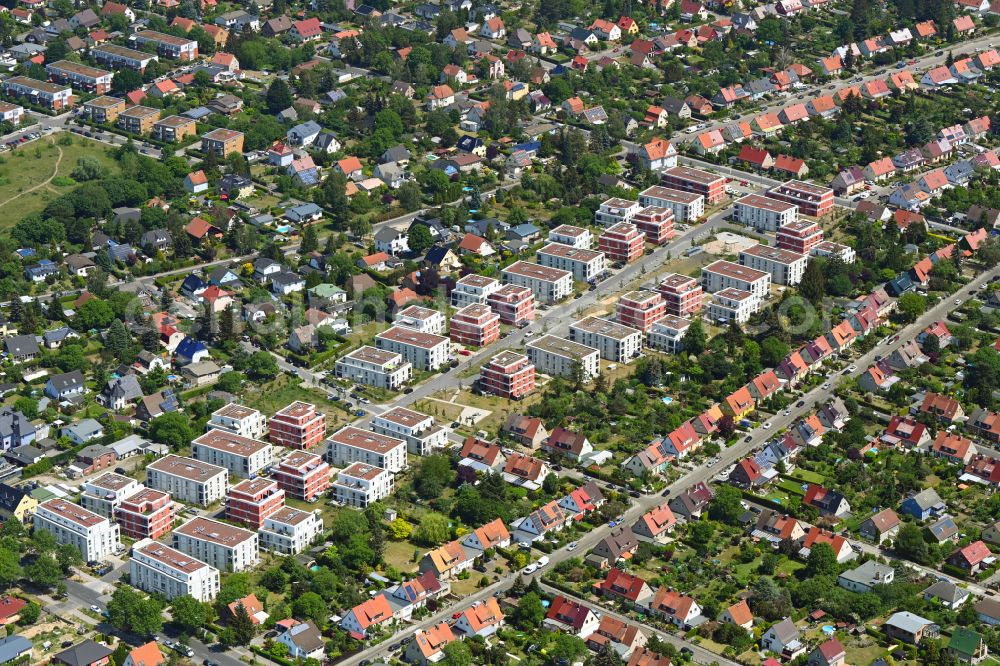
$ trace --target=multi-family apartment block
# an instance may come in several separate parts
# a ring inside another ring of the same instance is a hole
[[[594,281],[607,271],[605,253],[589,249],[582,249],[557,243],[550,243],[536,251],[536,258],[539,265],[572,273],[573,279],[577,281]]]
[[[233,475],[251,479],[272,463],[274,458],[273,447],[268,443],[241,436],[224,430],[212,428],[192,441],[192,457],[196,460],[225,468]]]
[[[803,254],[808,254],[818,245],[823,242],[823,231],[815,221],[800,219],[779,227],[776,234],[776,246],[780,248]]]
[[[229,489],[226,498],[226,519],[255,530],[259,528],[266,518],[280,509],[284,505],[285,493],[276,480],[265,478],[245,479]]]
[[[535,315],[535,300],[533,292],[529,288],[511,284],[507,284],[491,294],[486,300],[493,311],[497,313],[502,323],[515,326],[525,325],[533,320]]]
[[[290,453],[280,460],[271,473],[271,478],[278,482],[280,488],[285,491],[287,496],[296,499],[309,502],[314,501],[323,495],[331,484],[332,471],[328,463],[319,455],[305,451],[297,450]]]
[[[374,432],[402,439],[406,442],[408,452],[415,455],[428,456],[436,449],[444,449],[448,443],[448,432],[440,426],[435,425],[433,417],[402,407],[395,407],[384,413],[373,418],[370,426]]]
[[[229,471],[225,468],[190,458],[173,455],[168,455],[147,465],[147,486],[169,493],[175,500],[203,506],[207,506],[224,498],[228,482]]]
[[[639,194],[639,203],[645,207],[653,207],[666,208],[672,211],[675,221],[684,223],[700,219],[705,213],[705,196],[691,192],[686,192],[661,186],[651,186]]]
[[[213,412],[206,425],[206,429],[220,429],[244,437],[259,440],[263,438],[267,431],[267,421],[265,417],[260,411],[235,403],[230,403]]]
[[[527,356],[508,350],[504,350],[492,358],[480,368],[480,388],[484,392],[508,399],[519,399],[532,392],[535,387],[535,367]]]
[[[734,204],[733,220],[762,231],[776,231],[779,227],[794,222],[797,217],[797,206],[792,203],[771,198],[757,194],[749,194],[737,200]]]
[[[167,58],[188,61],[194,61],[198,55],[198,45],[197,41],[149,30],[142,30],[132,35],[129,41],[141,48],[144,44],[154,44],[159,55]]]
[[[101,44],[93,47],[90,52],[96,62],[113,69],[131,69],[142,73],[151,61],[158,61],[157,55],[112,44]]]
[[[599,249],[604,253],[610,261],[628,263],[637,260],[643,256],[645,237],[633,223],[619,223],[605,230],[600,236],[598,240]]]
[[[108,519],[63,499],[51,499],[41,504],[36,508],[33,518],[34,529],[49,532],[58,544],[67,544],[77,549],[85,562],[100,560],[112,554],[121,548],[119,526]]]
[[[592,247],[594,242],[593,235],[589,229],[576,226],[563,224],[551,230],[548,235],[548,241],[570,246],[579,249],[588,249]]]
[[[667,275],[658,285],[657,291],[664,299],[666,313],[672,315],[680,317],[689,317],[698,314],[702,308],[703,290],[700,283],[697,279],[684,275],[671,273]]]
[[[160,594],[168,600],[181,596],[190,596],[201,602],[211,602],[220,591],[220,573],[217,569],[182,552],[151,539],[145,539],[138,542],[132,547],[129,563],[129,584],[150,594]]]
[[[333,484],[334,495],[337,501],[347,505],[362,508],[366,507],[390,495],[394,487],[394,475],[387,470],[363,463],[353,463],[337,473],[337,477]]]
[[[834,205],[834,192],[832,188],[812,184],[797,180],[792,180],[777,186],[767,191],[768,197],[796,205],[800,213],[806,215],[814,217],[820,217],[832,212]]]
[[[269,421],[269,440],[275,445],[293,449],[309,449],[321,443],[326,434],[326,415],[318,411],[314,405],[301,401],[294,401],[276,413]]]
[[[642,349],[643,335],[641,331],[609,320],[591,316],[580,320],[570,325],[569,332],[570,340],[598,350],[601,356],[609,361],[624,363],[636,358]]]
[[[244,137],[243,133],[225,128],[218,128],[202,135],[202,148],[205,153],[213,153],[219,157],[223,158],[227,157],[231,154],[237,154],[242,153],[243,149]]]
[[[14,76],[3,81],[3,90],[7,96],[25,99],[34,104],[53,110],[60,110],[72,105],[73,97],[73,92],[71,87],[54,83],[40,81],[22,76]]]
[[[619,323],[646,333],[650,331],[654,323],[666,316],[666,305],[664,299],[658,292],[646,290],[640,290],[627,293],[620,297],[616,305],[616,318]]]
[[[102,95],[110,91],[113,76],[112,72],[107,71],[66,60],[60,60],[46,65],[46,71],[54,82],[70,85],[98,95]]]
[[[83,483],[80,504],[88,510],[108,518],[113,518],[115,514],[115,509],[128,497],[139,491],[142,486],[134,479],[114,473],[108,472],[96,478]]]
[[[646,242],[658,245],[662,245],[674,236],[674,214],[672,208],[660,206],[645,206],[634,215],[631,221],[645,237]]]
[[[396,326],[375,336],[376,345],[379,349],[400,354],[404,359],[418,369],[424,371],[435,371],[450,361],[450,342],[447,337],[420,332],[404,327]]]
[[[632,216],[639,211],[641,207],[637,201],[626,199],[613,197],[604,201],[595,212],[595,223],[601,226],[608,227],[623,222],[627,222],[631,221]]]
[[[501,285],[499,281],[492,278],[471,273],[459,279],[451,293],[451,302],[454,307],[461,308],[471,304],[485,304],[491,294],[500,289]]]
[[[117,123],[118,127],[128,132],[138,134],[145,134],[151,131],[154,123],[160,118],[160,110],[150,107],[136,105],[127,109],[118,116]]]
[[[683,347],[683,339],[692,322],[691,320],[672,315],[668,315],[654,323],[647,337],[647,345],[652,348],[671,353],[678,353]]]
[[[526,345],[527,356],[537,371],[551,376],[572,377],[577,367],[581,370],[584,379],[589,379],[597,376],[600,371],[600,353],[597,349],[578,343],[551,335],[545,335],[539,338],[534,339]]]
[[[760,308],[760,302],[755,295],[748,291],[730,287],[714,293],[708,309],[708,317],[718,322],[723,323],[735,322],[744,323],[749,320],[750,316]]]
[[[142,489],[123,500],[115,512],[115,519],[124,534],[133,539],[157,539],[172,529],[178,506],[166,492],[148,488]]]
[[[450,324],[450,339],[457,344],[476,347],[484,347],[498,340],[500,331],[500,317],[488,305],[472,304],[461,309],[453,315]]]
[[[401,389],[412,377],[412,364],[403,360],[403,356],[399,353],[387,351],[370,346],[364,346],[338,359],[335,366],[335,373],[338,378],[347,379],[357,383],[395,391]]]
[[[258,537],[257,533],[233,526],[198,515],[173,531],[173,547],[221,571],[230,572],[244,571],[252,568],[259,562]]]
[[[742,266],[722,259],[702,268],[702,286],[708,292],[712,293],[729,288],[733,288],[750,292],[754,297],[756,301],[753,305],[754,312],[765,302],[769,295],[771,280],[770,273]]]
[[[416,305],[411,305],[397,314],[392,322],[396,325],[408,327],[421,332],[439,335],[444,335],[447,323],[444,314],[436,310]]]
[[[357,462],[385,469],[393,473],[398,473],[407,467],[407,451],[406,442],[401,439],[360,429],[353,426],[346,426],[332,435],[328,440],[327,459],[333,466],[342,467]]]
[[[85,116],[90,118],[94,123],[114,123],[120,114],[125,111],[128,105],[125,100],[109,96],[101,96],[85,102],[83,108]]]
[[[801,280],[807,265],[808,259],[806,255],[783,249],[760,244],[756,244],[740,252],[739,261],[741,265],[758,270],[770,273],[772,282],[789,286],[798,284]]]
[[[505,284],[513,284],[530,288],[536,299],[543,303],[554,303],[567,297],[572,293],[573,277],[571,272],[524,261],[518,261],[502,270],[502,279]]]
[[[153,137],[161,141],[171,143],[177,143],[182,141],[189,136],[195,136],[197,129],[195,120],[181,116],[173,115],[156,122],[152,128]]]
[[[661,175],[661,184],[665,187],[704,196],[708,204],[720,202],[726,197],[726,178],[703,170],[682,166],[676,166],[664,170]]]
[[[315,542],[323,534],[323,524],[320,516],[316,513],[285,506],[265,519],[259,533],[260,549],[267,551],[287,555],[296,555],[303,552]]]
[[[0,101],[0,121],[8,122],[15,126],[19,125],[23,119],[24,115],[24,109],[21,105]]]

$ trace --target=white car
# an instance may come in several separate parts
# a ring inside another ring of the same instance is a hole
[[[536,563],[537,568],[540,569],[547,565],[549,562],[549,558],[546,556],[542,556]]]
[[[770,423],[772,422],[766,422],[763,424],[763,428],[766,429],[770,429],[772,424]]]
[[[830,389],[830,383],[824,383],[822,386],[823,389],[828,390]]]
[[[529,575],[533,573],[537,569],[537,565],[535,564],[530,564],[524,568],[522,572],[526,575]]]
[[[857,367],[856,365],[852,365],[848,367],[848,371],[852,373],[857,371]]]
[[[96,613],[101,614],[102,610],[99,606],[95,605],[90,605],[90,610]]]
[[[962,300],[960,299],[956,299],[953,303],[957,306],[962,304]]]
[[[575,541],[568,544],[567,549],[569,551],[573,551],[578,547],[579,543]]]

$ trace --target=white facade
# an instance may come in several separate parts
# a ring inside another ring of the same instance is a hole
[[[112,554],[121,547],[119,526],[108,519],[63,499],[51,499],[39,505],[34,513],[33,524],[35,529],[49,532],[58,544],[67,544],[77,548],[85,562],[100,560]]]
[[[538,372],[554,376],[570,377],[572,373],[575,363],[579,362],[585,379],[589,379],[597,376],[600,370],[600,352],[594,348],[550,335],[546,335],[527,344],[526,352],[528,357]]]
[[[394,318],[394,324],[407,327],[425,333],[437,335],[443,335],[446,327],[446,319],[440,311],[418,306],[409,306],[402,311]]]
[[[504,284],[514,284],[531,289],[536,299],[543,303],[553,303],[568,297],[572,292],[573,274],[568,271],[561,270],[523,261],[519,261],[502,270],[502,276]]]
[[[330,436],[327,457],[331,465],[341,468],[357,462],[384,469],[394,473],[404,470],[407,465],[406,442],[397,438],[367,431],[351,426],[347,426]]]
[[[109,519],[113,519],[115,510],[124,500],[140,490],[141,486],[136,480],[112,472],[108,472],[95,479],[85,482],[82,486],[83,493],[80,498],[80,504],[86,509]]]
[[[800,283],[809,260],[806,256],[792,251],[758,244],[740,252],[739,259],[741,265],[761,271],[769,273],[774,283],[791,286]]]
[[[639,203],[642,207],[653,206],[667,208],[672,211],[676,222],[687,222],[701,218],[705,212],[705,198],[701,195],[672,189],[660,186],[652,186],[639,194]]]
[[[734,204],[733,220],[762,231],[775,231],[781,226],[794,222],[797,218],[798,209],[796,205],[755,194],[749,194],[737,200]]]
[[[768,299],[770,289],[771,277],[770,273],[761,271],[723,260],[720,260],[702,268],[701,284],[707,292],[712,293],[731,288],[751,292],[756,302],[752,304],[755,311]]]
[[[233,475],[245,478],[253,478],[262,470],[272,464],[274,460],[272,444],[240,436],[224,430],[211,429],[192,442],[192,456],[197,460],[225,468]]]
[[[676,353],[682,350],[683,337],[691,324],[691,320],[667,314],[664,318],[654,323],[647,337],[647,343],[649,347],[670,353]]]
[[[729,323],[733,322],[744,323],[748,321],[751,315],[759,309],[756,304],[758,300],[749,292],[733,288],[727,288],[714,294],[708,310],[708,317],[718,322]]]
[[[537,251],[536,258],[539,265],[547,267],[571,272],[575,281],[592,281],[606,271],[606,257],[603,252],[587,249],[580,249],[570,246],[557,243],[550,243]]]
[[[173,455],[169,455],[155,461],[147,466],[147,486],[170,494],[175,500],[205,506],[221,500],[225,497],[229,474],[227,469],[190,458]]]
[[[259,562],[258,541],[257,533],[203,517],[197,516],[173,531],[174,547],[183,552],[222,571],[231,572],[239,572],[253,568]]]
[[[323,532],[323,524],[318,514],[285,506],[264,520],[259,532],[260,546],[262,550],[279,553],[286,555],[294,555],[304,552]]]
[[[489,296],[501,288],[500,282],[496,279],[475,274],[469,274],[458,280],[451,294],[452,305],[459,310],[472,304],[485,305]]]
[[[188,595],[201,602],[211,602],[216,596],[220,588],[220,573],[217,569],[177,550],[151,539],[143,539],[133,546],[130,557],[130,585],[152,594],[160,594],[169,600],[179,596]]]
[[[595,213],[595,223],[601,226],[609,227],[622,222],[630,222],[633,216],[642,208],[637,201],[614,197],[604,201]]]
[[[643,337],[641,331],[616,322],[595,317],[588,317],[570,325],[570,340],[597,349],[602,357],[613,362],[627,362],[635,358],[641,352]]]
[[[571,225],[560,225],[548,233],[548,240],[552,242],[570,246],[579,249],[589,249],[593,247],[594,241],[593,233],[588,229]]]
[[[450,348],[449,338],[427,333],[423,333],[404,327],[396,326],[376,336],[376,346],[380,349],[400,354],[404,359],[418,369],[426,371],[434,371],[449,362]]]
[[[448,443],[448,432],[444,428],[435,425],[433,417],[401,407],[397,407],[373,418],[371,425],[374,432],[402,439],[406,442],[409,453],[424,456],[429,455],[436,449],[444,449]]]
[[[267,431],[267,419],[260,411],[234,403],[229,403],[212,414],[211,418],[206,425],[206,429],[216,428],[230,432],[240,436],[255,439],[262,439]]]
[[[364,508],[390,495],[394,487],[393,475],[387,470],[360,463],[354,463],[337,473],[337,477],[333,484],[333,488],[337,501],[350,506]]]
[[[370,346],[364,346],[338,359],[335,368],[336,376],[362,384],[390,390],[399,390],[412,378],[412,364],[404,361],[401,354],[378,349]]]

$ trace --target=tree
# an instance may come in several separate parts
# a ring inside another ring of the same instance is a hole
[[[401,518],[397,518],[389,524],[389,533],[391,538],[395,541],[402,541],[408,539],[414,529],[409,522]]]
[[[190,443],[195,436],[189,417],[178,412],[171,412],[161,416],[153,421],[149,428],[149,436],[155,442],[167,445],[175,450]]]
[[[181,595],[173,599],[171,613],[172,621],[183,633],[192,634],[204,627],[208,619],[208,606],[188,595]]]
[[[310,591],[298,596],[293,603],[293,615],[300,618],[313,620],[317,625],[322,625],[327,615],[327,609],[326,604],[323,599],[319,594]]]
[[[50,588],[55,586],[63,577],[62,572],[57,561],[51,556],[47,554],[41,554],[34,561],[25,567],[25,576],[34,585],[45,588]]]
[[[38,408],[38,402],[32,398],[26,397],[20,397],[15,400],[14,406],[16,411],[20,412],[31,421],[39,416]]]
[[[105,175],[103,166],[93,155],[84,155],[77,159],[76,166],[71,173],[71,177],[75,180],[83,182],[84,181],[98,180]]]
[[[516,627],[526,631],[540,627],[545,617],[545,609],[539,596],[534,592],[528,592],[521,597],[513,612],[513,622]]]
[[[60,544],[55,548],[56,559],[63,573],[68,574],[72,566],[82,564],[83,560],[80,552],[76,547],[71,544]]]
[[[617,651],[613,648],[611,642],[606,642],[591,661],[591,666],[624,666],[624,661]]]
[[[18,625],[25,626],[35,623],[39,618],[41,613],[41,609],[40,605],[34,602],[30,602],[24,606],[19,613]]]
[[[810,261],[807,265],[798,288],[801,295],[808,300],[814,303],[821,301],[826,294],[825,274],[823,268],[823,262],[819,261]]]
[[[707,343],[707,336],[700,319],[695,319],[688,328],[682,339],[682,349],[689,354],[699,355],[705,350]]]
[[[709,518],[735,527],[744,511],[741,503],[742,496],[739,490],[731,485],[723,484],[718,487],[715,496],[709,503]]]
[[[115,318],[115,314],[108,302],[95,298],[87,301],[77,309],[74,319],[74,328],[81,331],[86,331],[94,329],[106,329]]]
[[[550,648],[549,653],[550,661],[555,664],[563,664],[574,663],[587,652],[586,645],[582,639],[574,635],[566,633],[558,633],[555,638],[554,645]]]
[[[263,351],[259,351],[251,354],[247,361],[245,369],[248,377],[255,381],[262,382],[271,381],[276,378],[280,371],[274,358],[269,352]]]
[[[16,582],[22,577],[23,573],[19,560],[19,554],[7,548],[0,548],[0,587],[8,588]]]
[[[472,652],[467,641],[458,640],[447,644],[442,650],[444,656],[440,663],[443,666],[470,666],[474,663]]]
[[[223,310],[219,319],[219,340],[226,342],[234,342],[239,338],[240,332],[240,326],[233,305],[230,305]]]
[[[423,224],[419,224],[413,226],[410,230],[408,236],[408,246],[411,251],[417,254],[422,254],[433,245],[434,241],[431,233],[429,227]]]
[[[925,540],[921,529],[916,525],[912,523],[906,523],[899,530],[894,541],[894,548],[899,555],[914,562],[922,564],[926,563],[930,561],[928,544]]]
[[[452,483],[455,477],[455,473],[451,466],[451,459],[445,454],[436,454],[424,458],[421,463],[419,471],[414,480],[414,488],[421,499],[431,499],[439,497],[446,487]]]
[[[276,114],[283,110],[292,106],[294,101],[292,93],[286,81],[279,77],[276,77],[269,87],[266,94],[266,104],[268,109],[272,114]]]
[[[319,245],[317,232],[315,226],[309,223],[304,229],[300,246],[300,254],[308,254],[318,249]]]
[[[441,514],[433,513],[428,513],[422,517],[420,523],[413,533],[412,537],[414,542],[422,545],[431,546],[435,546],[448,540],[450,536],[450,530],[447,518]]]
[[[762,341],[760,346],[761,356],[761,363],[766,367],[775,367],[779,365],[789,353],[790,349],[788,344],[773,336],[769,336]]]
[[[115,359],[124,360],[132,343],[129,333],[121,319],[115,319],[109,328],[105,347],[110,355]]]
[[[908,292],[900,296],[897,307],[900,315],[903,320],[907,322],[914,322],[919,316],[923,314],[926,308],[926,297],[916,293]]]
[[[127,586],[123,586],[116,589],[107,605],[108,621],[117,629],[145,636],[155,634],[161,630],[163,621],[161,614],[162,608],[159,601],[151,597],[147,597],[133,588]]]
[[[811,548],[807,561],[807,565],[805,570],[807,577],[826,576],[833,576],[837,571],[837,558],[835,553],[830,545],[826,543],[817,543]]]
[[[227,627],[229,631],[227,638],[231,641],[229,644],[234,645],[246,646],[250,644],[256,632],[256,628],[250,615],[244,604],[242,602],[236,605],[235,612],[228,622]]]

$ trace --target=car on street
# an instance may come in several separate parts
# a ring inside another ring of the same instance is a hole
[[[96,613],[101,614],[102,610],[99,606],[95,605],[90,605],[90,610]]]
[[[535,572],[537,568],[536,564],[530,564],[524,568],[522,572],[526,575],[529,575]]]
[[[579,543],[575,541],[569,544],[568,543],[567,550],[572,551],[573,551],[578,547]]]
[[[772,425],[771,422],[768,421],[763,424],[763,428],[766,429],[770,429]]]
[[[744,442],[750,442],[753,438],[753,436],[752,435],[748,435],[744,438]]]
[[[542,556],[536,563],[537,569],[540,569],[549,564],[550,559],[546,556]]]
[[[852,364],[852,365],[847,368],[848,371],[852,373],[856,371],[857,371],[857,366]]]
[[[957,307],[958,306],[962,304],[962,300],[960,299],[955,299],[954,303]]]

